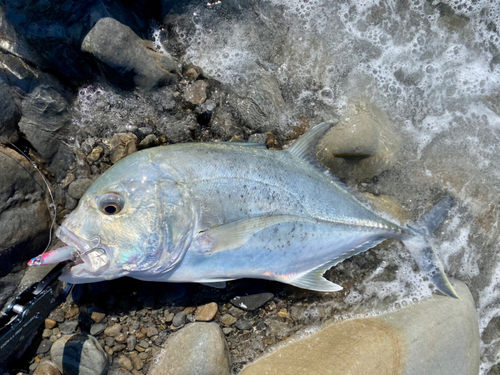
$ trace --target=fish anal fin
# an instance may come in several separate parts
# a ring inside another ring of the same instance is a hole
[[[275,216],[261,216],[232,222],[214,227],[200,233],[197,237],[198,244],[205,252],[212,253],[239,248],[247,242],[253,235],[270,226],[288,222],[315,222],[314,220],[291,215],[277,215]]]
[[[323,274],[329,269],[337,264],[339,260],[335,259],[323,264],[295,278],[286,281],[286,283],[293,285],[300,288],[322,292],[334,292],[339,291],[343,289],[343,287],[328,280],[323,277]]]

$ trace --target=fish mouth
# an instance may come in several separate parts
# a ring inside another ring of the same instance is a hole
[[[60,249],[65,249],[67,253],[71,254],[74,258],[75,265],[67,272],[73,276],[77,276],[90,273],[91,274],[101,273],[110,267],[109,246],[102,244],[99,237],[95,237],[90,240],[80,237],[66,227],[61,225],[56,232],[56,236],[69,246]],[[69,247],[73,251],[67,251]]]

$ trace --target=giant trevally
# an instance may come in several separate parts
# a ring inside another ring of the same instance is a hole
[[[142,150],[124,158],[99,177],[82,197],[77,208],[64,221],[56,234],[67,246],[40,255],[30,261],[30,265],[53,263],[73,258],[77,261],[60,279],[70,283],[87,283],[114,279],[125,276],[147,281],[217,283],[242,278],[256,278],[274,280],[307,289],[326,292],[339,291],[342,287],[323,278],[324,272],[345,259],[369,249],[389,238],[398,238],[406,245],[419,265],[440,291],[453,297],[457,296],[429,242],[429,236],[444,219],[451,204],[451,199],[444,199],[412,227],[404,227],[385,219],[358,201],[350,190],[323,170],[316,160],[314,150],[318,140],[334,123],[323,123],[313,128],[284,151],[269,150],[245,144],[207,143],[178,144]]]

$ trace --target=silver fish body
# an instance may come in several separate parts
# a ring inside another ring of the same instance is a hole
[[[268,150],[251,146],[214,143],[192,143],[153,148],[134,153],[113,166],[92,185],[81,200],[77,209],[65,220],[58,234],[63,241],[75,248],[79,263],[60,278],[64,281],[75,283],[93,282],[126,276],[153,281],[217,283],[240,278],[258,278],[274,280],[317,291],[334,291],[342,288],[323,278],[323,273],[332,266],[389,238],[398,237],[410,248],[417,261],[441,290],[449,295],[456,296],[428,242],[425,229],[404,228],[381,217],[360,203],[349,190],[315,165],[314,146],[331,124],[325,123],[314,128],[285,151]],[[430,221],[433,227],[444,215],[442,208]],[[93,251],[95,238],[99,239],[98,251]]]

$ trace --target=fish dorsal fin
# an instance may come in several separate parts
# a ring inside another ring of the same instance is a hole
[[[322,292],[333,292],[338,291],[343,289],[343,287],[325,279],[323,275],[326,271],[337,264],[338,260],[334,259],[323,264],[311,270],[310,270],[296,278],[291,280],[287,280],[286,283],[293,285],[300,288]]]
[[[253,235],[270,226],[290,222],[315,222],[314,220],[291,215],[277,215],[275,216],[263,216],[240,220],[210,228],[200,233],[197,238],[198,243],[205,252],[212,253],[239,248],[247,242]]]
[[[308,131],[294,142],[286,151],[292,154],[302,160],[312,165],[322,171],[326,170],[318,162],[315,156],[315,149],[317,144],[319,140],[331,127],[338,122],[331,122],[325,122],[317,125]]]

